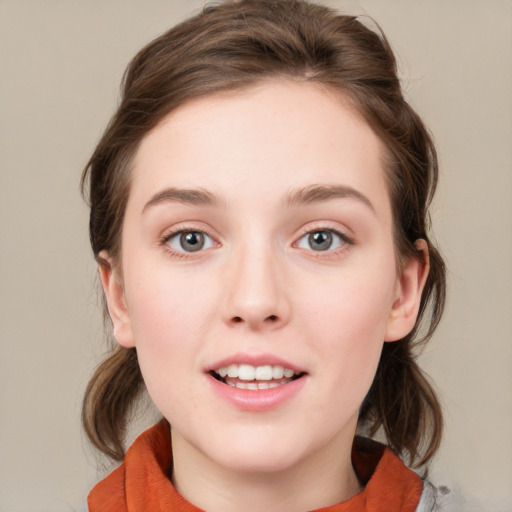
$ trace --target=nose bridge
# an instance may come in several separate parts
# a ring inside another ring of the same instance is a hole
[[[279,327],[288,322],[290,307],[284,281],[283,266],[278,255],[269,240],[258,241],[255,236],[242,242],[238,247],[234,248],[230,259],[228,273],[229,273],[226,303],[224,312],[225,320],[232,325],[237,324],[244,324],[253,330]]]

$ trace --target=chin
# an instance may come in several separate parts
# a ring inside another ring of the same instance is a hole
[[[282,451],[277,452],[270,449],[263,452],[261,450],[251,451],[246,450],[242,453],[235,450],[227,456],[224,456],[217,460],[220,465],[227,469],[238,473],[257,474],[270,474],[288,470],[295,466],[299,462],[300,457],[296,450]]]
[[[288,428],[286,432],[272,431],[272,426],[268,425],[262,428],[266,431],[261,433],[256,430],[244,428],[245,432],[225,432],[214,441],[210,442],[203,453],[212,460],[226,469],[242,473],[255,473],[268,474],[288,470],[300,464],[303,459],[308,455],[308,443],[304,435],[300,438],[296,435],[291,435]],[[313,453],[315,447],[310,447]]]

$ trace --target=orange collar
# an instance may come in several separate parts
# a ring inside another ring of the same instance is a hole
[[[168,471],[172,464],[172,455],[169,423],[163,419],[139,437],[129,449],[122,464],[94,487],[88,497],[89,512],[144,512],[150,510],[154,512],[201,512],[201,510],[187,501],[177,492],[167,475]],[[343,503],[319,509],[315,512],[415,512],[422,490],[422,480],[413,472],[390,450],[370,440],[357,437],[354,443],[352,456],[354,467],[361,481],[366,485],[363,491]]]

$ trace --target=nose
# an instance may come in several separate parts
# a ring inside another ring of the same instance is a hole
[[[289,298],[289,290],[287,289],[283,265],[270,250],[258,250],[252,247],[243,250],[231,259],[226,276],[226,297],[223,309],[223,320],[231,326],[243,326],[252,331],[265,331],[281,328],[289,322],[291,310]]]

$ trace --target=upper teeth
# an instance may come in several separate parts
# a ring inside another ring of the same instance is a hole
[[[226,367],[222,367],[214,371],[223,378],[227,376],[231,378],[237,378],[244,381],[261,380],[269,381],[273,379],[291,378],[295,375],[295,371],[291,369],[285,368],[279,365],[271,365],[257,366],[257,367],[247,364],[232,364]]]

